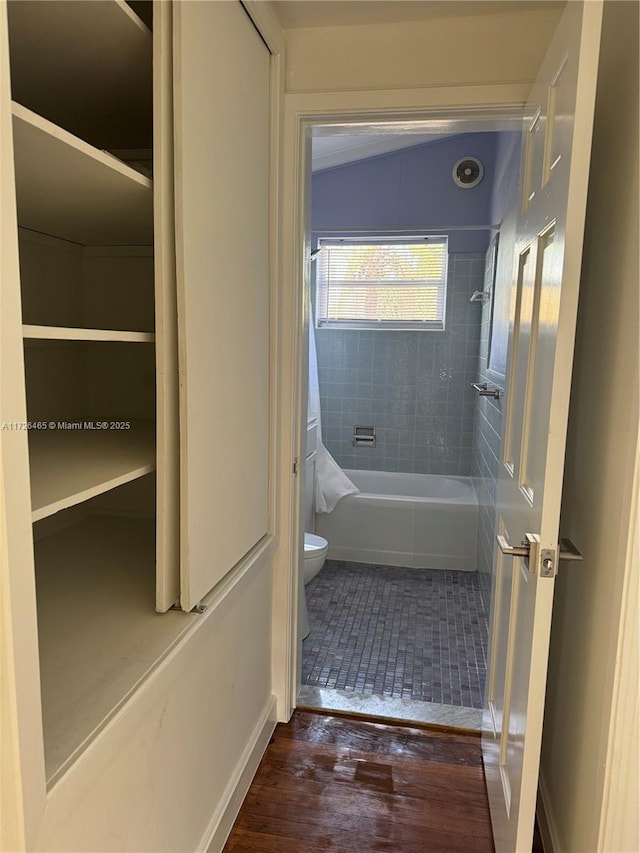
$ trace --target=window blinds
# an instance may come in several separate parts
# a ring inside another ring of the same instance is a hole
[[[444,329],[447,265],[447,237],[387,238],[321,238],[317,245],[323,250],[318,254],[317,269],[317,327],[390,328],[405,328]]]

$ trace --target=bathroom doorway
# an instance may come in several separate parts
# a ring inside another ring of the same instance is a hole
[[[509,283],[520,158],[520,117],[512,113],[490,118],[468,117],[431,121],[313,125],[311,142],[309,246],[310,362],[317,361],[317,414],[310,405],[310,437],[302,470],[301,511],[305,531],[328,541],[328,555],[323,567],[304,587],[309,632],[302,644],[298,705],[480,730],[485,682],[496,485],[502,418],[501,399],[506,371]],[[341,495],[330,512],[314,512],[313,498],[323,487],[313,488],[317,429],[324,447],[357,490],[355,495],[329,478],[330,504]]]

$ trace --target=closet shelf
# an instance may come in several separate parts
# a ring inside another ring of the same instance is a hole
[[[9,34],[11,47],[11,78],[13,99],[99,148],[148,148],[152,141],[152,34],[124,0],[103,0],[99,2],[63,2],[59,0],[20,1],[8,3]]]
[[[32,518],[34,522],[150,473],[156,469],[154,422],[142,421],[130,421],[130,429],[110,428],[115,424],[124,422],[88,419],[65,425],[54,420],[40,429],[32,428],[29,433],[29,449],[31,480]],[[107,428],[90,428],[91,423],[95,427],[106,422]]]
[[[163,658],[198,616],[173,610],[160,614],[154,611],[155,583],[155,519],[94,515],[35,543],[35,556],[46,774],[50,786],[112,717],[143,679]]]
[[[19,104],[12,103],[18,219],[19,225],[34,231],[54,236],[84,245],[104,246],[113,245],[151,245],[153,241],[153,182],[111,155],[95,148]]]
[[[29,340],[91,341],[106,342],[155,343],[155,334],[147,332],[124,331],[86,328],[79,328],[23,324],[23,339]]]

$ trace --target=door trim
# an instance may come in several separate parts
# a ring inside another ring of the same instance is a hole
[[[314,126],[339,122],[372,123],[398,121],[473,120],[495,126],[496,131],[521,118],[529,94],[530,84],[497,84],[382,91],[355,91],[285,95],[283,100],[282,151],[280,189],[280,273],[276,303],[278,336],[276,409],[279,413],[276,527],[277,548],[274,559],[274,585],[272,635],[273,689],[278,701],[278,719],[287,722],[296,706],[300,650],[297,636],[298,602],[298,565],[302,555],[302,540],[299,478],[292,475],[292,460],[303,458],[305,419],[303,409],[308,379],[303,374],[309,284],[305,277],[310,243],[310,170],[307,166],[305,142]]]

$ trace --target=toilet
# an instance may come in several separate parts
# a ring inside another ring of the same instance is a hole
[[[316,576],[323,566],[327,557],[328,549],[328,541],[322,537],[309,533],[305,533],[304,538],[304,557],[303,576],[305,585]]]

